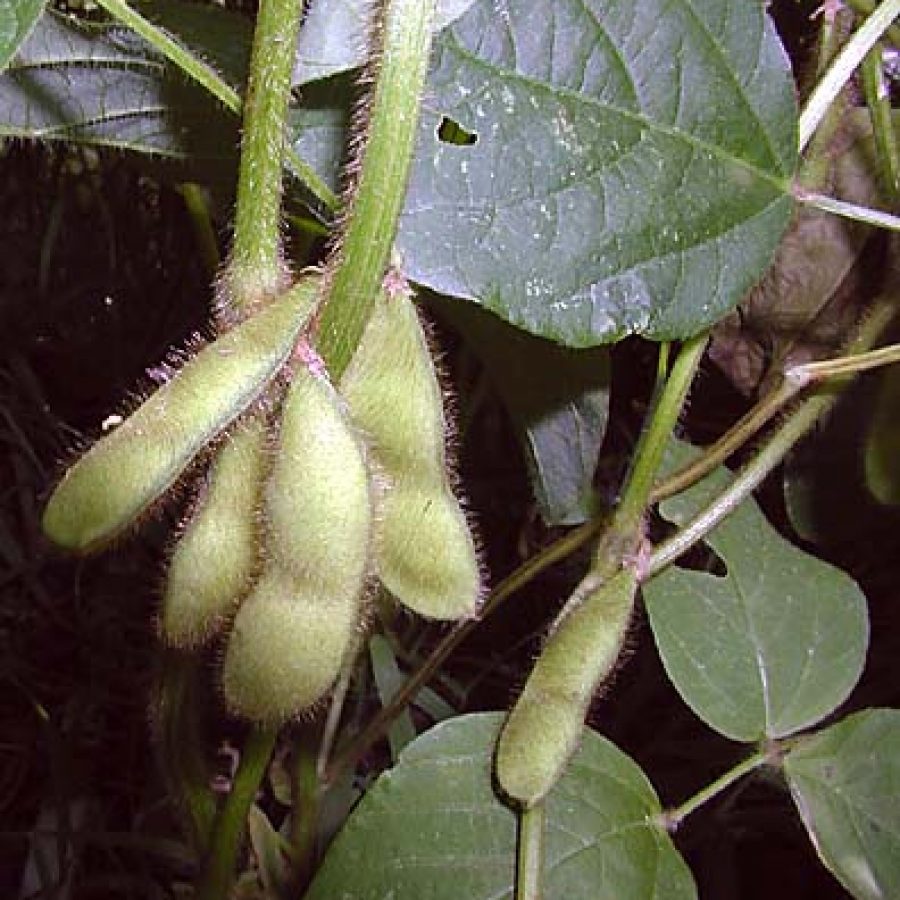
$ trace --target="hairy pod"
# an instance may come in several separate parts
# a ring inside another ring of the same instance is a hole
[[[598,686],[609,674],[617,661],[631,617],[637,581],[633,570],[623,568],[611,579],[575,605],[570,600],[557,622],[501,732],[496,752],[495,769],[498,782],[505,794],[526,809],[541,801],[557,782],[578,743],[591,699]]]
[[[265,425],[260,416],[252,416],[245,422],[241,422],[220,448],[211,466],[210,474],[172,554],[167,575],[160,618],[161,637],[172,647],[192,648],[206,643],[221,630],[246,592],[258,565],[258,510],[267,457]]]
[[[174,484],[196,454],[260,397],[268,383],[288,359],[298,335],[311,314],[316,297],[317,279],[306,278],[258,313],[205,347],[129,416],[116,430],[100,440],[68,470],[48,502],[41,525],[49,538],[65,549],[86,552],[105,545],[129,526]]]
[[[348,421],[341,399],[328,382],[304,369],[296,374],[285,399],[273,465],[264,491],[265,560],[259,581],[239,609],[224,657],[222,680],[226,700],[237,713],[249,719],[276,724],[319,702],[335,680],[361,619],[372,526],[372,493],[363,447]]]
[[[355,423],[367,434],[387,484],[381,519],[377,528],[375,551],[378,573],[385,587],[412,611],[430,618],[452,620],[472,615],[477,609],[481,592],[479,564],[473,538],[461,506],[450,488],[445,447],[447,438],[442,395],[427,341],[412,300],[402,292],[391,294],[381,290],[360,345],[340,384]]]

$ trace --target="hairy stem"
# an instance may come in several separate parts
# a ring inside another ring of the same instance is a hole
[[[239,308],[247,309],[260,300],[285,288],[286,278],[281,249],[281,214],[282,182],[287,110],[302,4],[302,0],[262,0],[256,23],[244,107],[242,141],[238,180],[233,243],[227,278],[232,300]]]
[[[707,344],[708,334],[704,333],[685,342],[678,355],[667,379],[657,394],[648,421],[632,457],[632,464],[620,499],[609,526],[600,537],[589,576],[592,587],[596,587],[595,582],[609,579],[628,557],[636,552],[640,539],[641,523],[649,502],[654,481],[666,446],[683,407],[689,389]],[[576,591],[579,601],[583,593]]]
[[[516,875],[515,900],[542,900],[542,880],[545,810],[543,801],[520,813],[518,823],[517,868]]]
[[[655,548],[649,560],[643,581],[650,578],[672,563],[708,534],[743,502],[781,462],[794,445],[809,432],[820,418],[833,408],[841,393],[841,381],[830,383],[827,389],[809,396],[785,421],[763,446],[754,458],[737,473],[733,482],[700,513],[672,537]],[[857,354],[864,354],[877,340],[897,313],[896,296],[893,291],[881,295],[859,327],[855,336],[846,347],[850,359]],[[849,378],[850,374],[842,374],[840,378]],[[893,348],[886,348],[893,355]]]
[[[351,358],[362,335],[384,275],[405,196],[430,52],[435,0],[386,0],[379,28],[383,41],[376,80],[367,111],[367,129],[359,162],[360,168],[346,213],[346,227],[327,268],[323,310],[315,343],[335,382],[339,380]]]
[[[123,0],[98,0],[98,4],[118,20],[132,29],[165,58],[220,101],[228,110],[237,116],[241,116],[242,102],[239,93],[221,77],[215,70],[164,30],[148,20]],[[338,207],[338,199],[316,172],[292,150],[288,149],[286,153],[288,166],[293,173],[305,186],[315,199],[327,209],[333,211]]]
[[[233,883],[249,810],[254,800],[267,767],[275,744],[278,730],[260,727],[254,727],[249,734],[242,749],[240,763],[230,792],[216,819],[205,867],[196,890],[197,900],[225,900],[229,897]]]
[[[798,125],[798,141],[800,151],[804,149],[829,108],[866,55],[900,14],[900,0],[884,0],[857,30],[834,60],[809,97],[800,115]]]

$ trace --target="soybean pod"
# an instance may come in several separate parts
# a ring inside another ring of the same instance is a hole
[[[354,421],[371,442],[372,452],[387,483],[374,548],[378,574],[385,587],[402,603],[415,612],[431,619],[452,620],[475,614],[481,597],[480,568],[473,537],[464,513],[450,486],[445,446],[448,439],[441,387],[435,372],[428,343],[411,298],[403,290],[389,293],[383,289],[376,298],[373,312],[357,350],[340,384]]]
[[[304,369],[295,375],[284,402],[278,439],[273,449],[273,466],[264,492],[264,561],[261,575],[237,613],[224,657],[222,683],[227,704],[238,714],[258,722],[278,724],[316,704],[335,682],[361,620],[372,526],[372,492],[363,448],[349,422],[341,399],[327,381]]]
[[[84,553],[102,547],[124,531],[172,487],[200,450],[261,397],[267,385],[288,359],[301,330],[307,322],[315,303],[317,280],[307,277],[254,315],[206,346],[108,435],[100,440],[68,470],[49,500],[41,524],[48,537],[63,548]]]
[[[577,746],[591,699],[598,686],[611,672],[619,656],[631,617],[637,584],[636,574],[630,569],[622,569],[610,580],[581,599],[577,595],[565,606],[499,736],[495,762],[497,780],[504,793],[524,808],[529,808],[540,802],[556,783]]]
[[[172,554],[167,575],[160,618],[161,635],[171,646],[189,648],[205,644],[218,633],[237,607],[240,599],[246,592],[258,567],[259,505],[267,458],[265,425],[262,416],[254,415],[240,422],[218,450],[206,482],[200,488],[198,498]]]

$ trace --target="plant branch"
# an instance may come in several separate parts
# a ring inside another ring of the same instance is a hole
[[[242,102],[237,91],[230,85],[210,66],[163,29],[151,22],[122,0],[98,0],[99,5],[119,21],[128,26],[191,79],[195,81],[222,103],[233,114],[241,116]],[[334,211],[338,205],[338,199],[310,165],[289,147],[286,151],[288,167],[310,192],[316,200],[329,210]]]
[[[316,336],[316,346],[335,382],[339,381],[360,340],[386,270],[405,196],[430,54],[435,0],[387,0],[378,32],[384,38],[374,88],[367,111],[367,132],[363,141],[358,174],[346,212],[346,228],[326,268],[323,309]]]
[[[882,182],[887,189],[892,204],[896,204],[900,183],[900,156],[893,121],[893,113],[890,91],[885,79],[882,60],[883,45],[879,42],[866,56],[862,64],[861,74],[866,102],[869,110],[876,147],[882,170]]]
[[[891,213],[874,209],[795,187],[793,196],[802,204],[852,220],[894,231],[900,231],[900,217],[896,216]]]
[[[249,809],[254,800],[274,747],[278,730],[256,726],[251,730],[243,747],[240,761],[231,790],[216,820],[206,860],[206,865],[196,890],[197,900],[226,900],[230,894]]]
[[[693,796],[677,807],[662,813],[662,823],[668,832],[675,832],[687,817],[712,799],[730,787],[739,780],[769,762],[769,751],[760,751],[744,760]]]
[[[856,12],[862,15],[867,16],[874,12],[878,5],[876,0],[845,0],[847,6]],[[900,47],[900,26],[893,24],[888,27],[885,33],[886,36],[893,45]]]
[[[518,837],[515,900],[541,900],[542,892],[543,848],[544,842],[545,808],[542,801],[519,813],[518,822]]]
[[[316,842],[320,791],[316,763],[321,732],[315,722],[305,722],[300,725],[300,736],[293,744],[295,756],[292,768],[291,791],[292,799],[290,840],[292,864],[291,884],[299,897],[303,893],[314,873],[317,854]]]
[[[588,578],[591,591],[597,586],[596,582],[608,580],[621,566],[624,560],[636,552],[640,538],[641,523],[649,502],[654,481],[667,445],[682,408],[708,340],[708,334],[704,332],[684,343],[663,386],[657,393],[647,425],[642,433],[632,458],[632,467],[627,477],[620,502],[616,508],[609,526],[601,535]],[[578,589],[574,598],[579,602],[584,592]]]
[[[829,108],[866,55],[900,14],[900,0],[884,0],[855,32],[836,57],[807,100],[799,118],[798,127],[798,145],[801,152],[805,149],[810,139]]]
[[[243,311],[261,300],[275,294],[286,286],[286,273],[281,251],[281,217],[282,179],[288,100],[303,0],[262,0],[256,22],[244,107],[243,125],[232,252],[226,275],[232,301]]]
[[[737,473],[732,483],[708,506],[671,538],[657,546],[651,555],[642,580],[647,580],[673,562],[708,534],[743,502],[781,462],[794,445],[811,430],[818,420],[832,408],[840,395],[840,382],[827,390],[810,395],[769,439],[753,459]],[[852,360],[854,354],[864,354],[874,343],[894,318],[897,310],[895,293],[891,291],[881,295],[859,327],[856,335],[846,346]],[[819,367],[818,372],[823,372],[822,364],[816,363],[797,368]],[[893,358],[894,348],[885,348]],[[842,378],[850,376],[841,373]],[[839,363],[838,369],[845,368]]]

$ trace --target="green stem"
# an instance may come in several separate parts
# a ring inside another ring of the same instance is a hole
[[[891,202],[895,205],[900,189],[900,156],[893,121],[893,114],[889,88],[885,82],[882,61],[883,44],[879,43],[866,56],[862,65],[862,79],[866,101],[870,114],[875,141],[883,175],[882,181],[887,189]]]
[[[240,115],[241,103],[238,93],[219,76],[217,72],[164,30],[148,20],[122,0],[97,0],[99,6],[135,32],[167,59],[179,68],[189,77],[218,99],[227,108],[236,114]]]
[[[200,856],[206,851],[216,814],[216,799],[210,785],[214,773],[208,764],[204,750],[204,737],[202,725],[202,705],[197,696],[200,683],[207,672],[195,655],[166,649],[161,662],[154,705],[154,716],[161,767],[171,786],[171,791],[188,818],[194,846]]]
[[[702,455],[657,484],[651,493],[650,502],[656,503],[682,492],[709,474],[748,441],[795,397],[802,387],[797,380],[784,379],[779,386],[768,394],[736,424],[714,443],[705,449]]]
[[[544,802],[540,802],[520,813],[518,823],[519,830],[518,837],[515,900],[541,900],[542,892],[543,851],[545,819]]]
[[[671,832],[676,831],[684,819],[712,799],[730,787],[739,780],[767,763],[769,759],[768,751],[761,751],[744,760],[676,808],[666,811],[662,815],[662,821],[667,830]]]
[[[890,213],[874,209],[820,194],[807,191],[800,188],[794,188],[794,198],[805,205],[852,220],[878,227],[896,231],[900,230],[900,218]]]
[[[798,125],[798,141],[800,151],[804,149],[829,108],[863,59],[900,13],[900,0],[884,0],[856,31],[834,60],[809,97],[800,115]]]
[[[242,103],[239,93],[207,64],[165,31],[148,20],[122,0],[98,0],[100,6],[121,22],[132,29],[168,60],[215,97],[231,112],[241,116]],[[301,181],[317,201],[330,211],[337,210],[338,198],[310,165],[303,160],[291,149],[287,149],[286,154],[288,166],[296,177]]]
[[[229,794],[216,819],[205,867],[197,886],[196,895],[198,900],[227,900],[231,892],[249,810],[254,800],[267,767],[276,741],[277,730],[255,726],[249,734],[242,749],[241,759]]]
[[[218,269],[220,262],[220,258],[216,236],[211,220],[208,203],[203,188],[198,184],[191,181],[180,184],[179,189],[192,222],[194,231],[204,264],[210,277],[214,276]]]
[[[576,528],[529,559],[503,580],[488,596],[477,619],[470,619],[456,624],[433,649],[428,657],[401,687],[388,704],[373,717],[362,731],[329,762],[322,767],[322,781],[326,784],[333,783],[344,770],[355,763],[366,750],[385,735],[390,725],[408,705],[460,643],[507,599],[549,567],[569,556],[596,536],[604,526],[606,520],[596,519]]]
[[[232,255],[228,271],[228,283],[232,299],[239,308],[245,309],[286,286],[286,274],[281,251],[281,220],[282,176],[288,103],[302,4],[302,0],[262,0],[256,22],[244,107],[243,130],[238,180]]]
[[[877,4],[876,0],[846,0],[848,6],[853,10],[865,16],[870,15],[877,8]],[[900,46],[900,27],[893,24],[886,30],[885,35],[892,44],[896,46]]]
[[[809,432],[820,418],[832,409],[840,395],[839,384],[823,392],[814,394],[804,401],[798,408],[771,437],[754,458],[739,472],[726,490],[677,533],[654,549],[643,577],[645,581],[673,562],[709,533],[739,506],[781,462],[794,445]],[[895,295],[890,291],[879,298],[846,348],[850,355],[865,353],[894,319],[897,309]]]
[[[707,344],[708,334],[704,333],[690,339],[683,344],[667,380],[656,398],[647,425],[642,433],[632,457],[633,461],[621,498],[608,528],[602,535],[597,547],[589,576],[593,589],[597,580],[606,580],[620,567],[627,556],[633,555],[640,540],[641,523],[649,502],[655,477],[673,429],[680,415],[689,389]],[[575,591],[579,601],[582,593]]]
[[[405,195],[417,129],[419,110],[429,61],[435,0],[387,0],[379,30],[383,37],[383,47],[373,93],[368,110],[367,134],[362,144],[359,173],[347,211],[347,226],[326,270],[325,304],[318,328],[316,347],[329,369],[332,379],[337,383],[350,360],[361,337],[385,273]]]
[[[295,757],[292,773],[291,852],[293,869],[291,881],[298,897],[302,894],[314,874],[317,855],[317,834],[320,787],[317,772],[317,758],[321,730],[314,722],[301,724],[299,738],[294,744]]]

